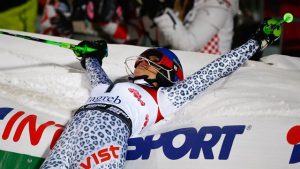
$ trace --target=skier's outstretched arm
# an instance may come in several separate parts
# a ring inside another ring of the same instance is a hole
[[[227,76],[233,72],[243,64],[258,51],[263,49],[267,46],[271,44],[279,38],[281,34],[280,27],[278,26],[274,28],[271,33],[266,34],[263,28],[270,26],[270,19],[266,18],[260,26],[256,32],[253,37],[244,44],[237,48],[223,55],[216,59],[206,66],[202,68],[188,77],[184,80],[176,83],[170,87],[161,88],[160,93],[160,97],[166,97],[165,99],[169,101],[169,104],[173,105],[174,109],[173,112],[179,109],[184,105],[190,101],[196,96],[202,92],[208,87],[221,78]]]
[[[168,104],[175,109],[168,112],[174,112],[183,107],[187,103],[193,99],[198,95],[203,92],[206,88],[210,86],[221,78],[227,76],[233,72],[243,64],[252,56],[258,51],[264,49],[267,45],[271,44],[278,39],[281,33],[277,31],[277,35],[273,33],[267,34],[263,31],[264,26],[269,26],[269,20],[265,19],[256,32],[253,37],[244,44],[237,48],[223,55],[216,59],[206,66],[202,68],[188,77],[184,80],[176,83],[173,86],[161,88],[159,94],[164,100],[168,100]]]
[[[112,83],[111,81],[103,69],[101,65],[102,65],[102,60],[107,54],[107,45],[105,41],[101,40],[102,41],[83,41],[78,44],[79,46],[83,46],[86,45],[90,47],[98,49],[97,51],[88,53],[81,56],[82,57],[81,62],[82,67],[86,69],[88,73],[88,76],[90,80],[92,88],[100,84],[105,84],[109,85]]]
[[[164,96],[173,104],[174,108],[178,109],[182,107],[186,103],[192,100],[196,96],[198,95],[208,87],[221,78],[227,76],[233,72],[250,58],[259,49],[259,45],[257,41],[251,39],[244,44],[237,48],[221,56],[210,63],[206,66],[197,71],[182,81],[177,82],[173,86],[161,88],[162,96]]]

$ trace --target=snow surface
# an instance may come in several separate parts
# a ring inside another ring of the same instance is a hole
[[[292,146],[286,143],[285,135],[289,128],[299,123],[300,115],[300,58],[281,55],[271,55],[263,58],[261,62],[248,61],[245,65],[229,76],[222,79],[209,88],[182,111],[176,114],[176,117],[171,117],[159,123],[143,133],[145,135],[167,131],[180,127],[188,127],[196,122],[205,125],[210,124],[215,125],[214,120],[219,119],[217,125],[237,124],[241,120],[250,119],[257,122],[257,126],[267,130],[257,132],[259,137],[255,137],[249,134],[245,136],[246,144],[255,144],[257,139],[266,139],[262,141],[272,150],[273,138],[264,137],[266,132],[280,133],[278,137],[285,149],[284,156],[289,159]],[[89,93],[89,82],[84,71],[72,51],[52,45],[42,43],[0,34],[0,100],[7,100],[18,105],[34,109],[38,112],[48,114],[67,120],[78,107],[85,103]],[[136,46],[108,44],[109,56],[103,60],[103,67],[112,80],[126,76],[124,61],[126,57],[138,55],[147,48]],[[186,77],[207,64],[218,56],[192,52],[174,51],[180,58]],[[253,154],[245,150],[245,159],[241,157],[235,159],[234,151],[244,152],[243,146],[242,149],[234,149],[232,160],[235,165],[239,161],[252,169],[254,164],[257,168],[263,168],[261,162],[251,163],[251,159],[261,160],[256,156],[266,154],[265,150],[259,149],[253,149]],[[26,35],[33,35],[40,38],[77,44],[77,40],[13,31],[9,31]],[[148,169],[157,162],[140,160],[128,163],[129,168],[140,163],[144,166],[149,163]],[[208,161],[200,161],[203,166],[214,165],[218,168],[224,163],[216,163]],[[282,153],[269,153],[270,159],[281,159]],[[280,168],[281,162],[273,163],[268,162],[269,168]],[[275,132],[272,125],[263,126],[264,122],[268,124],[278,124]],[[175,159],[171,165],[178,165]],[[196,161],[186,163],[192,166]],[[224,118],[230,120],[223,123]],[[256,130],[252,130],[254,135]]]
[[[52,45],[48,45],[42,43],[4,35],[0,35],[0,93],[2,97],[9,98],[23,105],[29,105],[35,107],[39,110],[44,111],[70,112],[83,104],[88,96],[89,82],[85,75],[84,71],[75,57],[72,51]],[[230,76],[221,80],[211,87],[188,107],[185,111],[184,116],[195,116],[189,112],[189,108],[196,107],[201,110],[201,116],[249,116],[253,115],[299,117],[300,115],[300,59],[298,58],[281,55],[272,55],[262,59],[264,62],[254,62],[250,61]],[[109,57],[105,58],[104,63],[104,68],[112,79],[115,79],[126,75],[125,67],[123,63],[126,57],[138,55],[146,48],[142,47],[123,45],[115,45],[109,44]],[[190,52],[174,51],[180,58],[182,62],[186,77],[218,56]],[[35,36],[46,39],[72,43],[76,44],[79,41],[55,37],[40,35]],[[34,35],[30,33],[23,33],[26,35]]]

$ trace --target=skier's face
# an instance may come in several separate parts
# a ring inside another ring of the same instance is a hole
[[[159,71],[157,67],[156,68],[154,64],[151,64],[151,60],[154,63],[160,60],[159,59],[159,58],[155,56],[151,56],[147,58],[149,59],[145,59],[144,57],[139,57],[136,62],[135,66],[134,75],[135,77],[140,76],[147,75],[148,77],[148,79],[155,79],[158,72]]]

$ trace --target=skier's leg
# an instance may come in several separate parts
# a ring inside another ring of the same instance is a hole
[[[101,112],[98,110],[90,110],[86,111],[79,111],[67,126],[64,132],[44,163],[41,168],[124,168],[124,166],[127,148],[127,141],[129,137],[129,130],[125,123],[117,117],[109,113]]]

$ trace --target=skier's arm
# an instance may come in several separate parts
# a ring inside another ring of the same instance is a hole
[[[182,107],[196,96],[198,95],[208,87],[221,78],[226,76],[232,73],[244,63],[259,50],[263,50],[267,46],[271,44],[279,38],[281,34],[281,28],[277,24],[280,22],[275,22],[266,18],[262,24],[259,27],[253,37],[244,44],[237,48],[221,56],[213,61],[209,64],[185,79],[185,80],[177,82],[173,86],[169,87],[159,88],[159,99],[166,103],[160,107],[163,109],[168,111],[165,112],[171,113],[176,111]],[[269,33],[265,33],[264,28],[266,27],[271,27],[272,29]]]
[[[227,76],[233,72],[250,58],[260,48],[259,43],[255,40],[251,39],[244,44],[228,53],[223,55],[216,59],[206,66],[202,68],[185,79],[174,84],[173,86],[160,88],[159,98],[164,100],[168,100],[166,104],[175,109],[169,113],[176,111],[188,102],[192,100],[194,97],[198,95],[208,87],[221,78]]]
[[[92,88],[100,84],[105,84],[110,85],[112,82],[107,75],[101,66],[97,58],[89,57],[91,58],[86,58],[86,62],[85,64],[87,72],[88,72],[88,76],[90,80]]]
[[[111,81],[101,66],[102,64],[102,60],[107,54],[107,45],[105,41],[101,40],[102,41],[83,41],[78,44],[78,46],[86,46],[97,49],[96,51],[83,54],[79,54],[75,53],[77,56],[81,57],[81,63],[82,67],[86,69],[88,73],[88,76],[90,80],[92,88],[100,84],[105,84],[109,85],[112,83]]]

